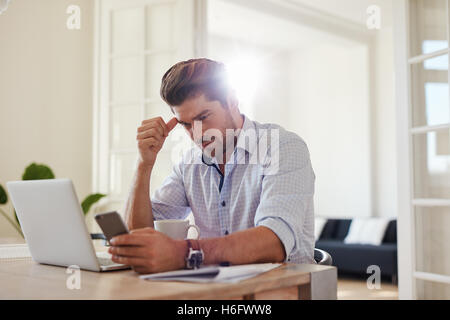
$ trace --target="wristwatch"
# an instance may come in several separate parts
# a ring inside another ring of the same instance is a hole
[[[188,253],[185,259],[186,261],[186,268],[189,269],[195,269],[199,268],[202,264],[204,260],[204,253],[202,249],[201,249],[197,240],[187,239],[188,251]]]

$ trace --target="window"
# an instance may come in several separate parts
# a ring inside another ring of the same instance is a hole
[[[397,101],[398,130],[399,201],[398,234],[399,256],[399,298],[438,299],[448,299],[450,295],[450,141],[449,71],[449,0],[408,0],[396,2],[397,26],[397,89],[399,94]]]
[[[167,121],[173,116],[169,108],[159,96],[160,81],[165,71],[176,62],[199,55],[201,32],[193,32],[200,27],[203,1],[197,0],[98,0],[96,6],[96,59],[94,129],[93,190],[108,194],[108,205],[101,210],[111,209],[121,210],[128,195],[134,172],[138,154],[136,142],[137,128],[144,119],[160,116]],[[161,151],[152,174],[151,191],[155,190],[172,169],[172,150],[176,141],[167,140]],[[179,139],[180,135],[174,134],[175,138]]]

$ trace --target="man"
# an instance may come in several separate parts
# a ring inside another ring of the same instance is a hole
[[[229,263],[233,265],[241,264],[271,262],[314,263],[314,228],[313,199],[315,178],[306,144],[298,136],[275,125],[253,122],[239,112],[238,101],[227,80],[224,65],[208,59],[193,59],[178,63],[170,68],[162,78],[161,97],[170,107],[175,117],[166,123],[160,117],[143,121],[138,130],[137,138],[140,157],[125,211],[126,222],[132,233],[114,238],[110,250],[114,262],[130,265],[138,273],[152,273],[185,268],[193,252],[204,253],[196,261],[198,265]],[[158,154],[170,132],[178,124],[182,124],[198,148],[186,154],[150,200],[150,183],[152,170]],[[153,229],[153,220],[172,219],[185,219],[191,210],[202,235],[200,240],[175,240]],[[266,133],[270,130],[277,134]]]

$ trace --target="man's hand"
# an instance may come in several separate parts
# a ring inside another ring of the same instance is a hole
[[[162,233],[157,231],[152,228],[134,229],[130,234],[119,235],[110,240],[111,246],[108,251],[111,255],[114,262],[131,266],[137,273],[154,273],[182,269],[185,265],[185,256],[187,252],[187,244],[182,240],[175,240]]]
[[[138,147],[140,155],[140,163],[144,165],[152,168],[156,160],[156,157],[169,133],[177,124],[177,119],[174,117],[166,124],[161,117],[151,118],[153,119],[144,120],[140,126],[137,131],[137,135]]]

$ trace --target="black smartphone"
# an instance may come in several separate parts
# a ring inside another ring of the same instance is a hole
[[[116,236],[121,234],[125,234],[129,233],[128,229],[121,217],[116,211],[111,212],[102,213],[95,215],[95,219],[98,224],[102,230],[109,244],[110,239]]]

